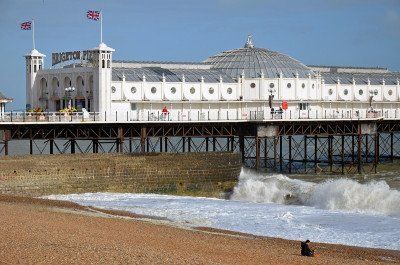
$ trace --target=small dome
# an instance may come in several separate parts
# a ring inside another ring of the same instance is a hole
[[[205,62],[213,65],[212,68],[217,69],[232,77],[236,77],[243,74],[247,77],[252,78],[256,78],[262,75],[267,78],[277,78],[281,72],[283,77],[294,77],[297,75],[300,77],[308,77],[309,74],[313,75],[314,73],[311,69],[302,63],[288,56],[281,53],[262,48],[255,48],[252,40],[250,35],[243,49],[242,48],[226,51],[210,57]]]

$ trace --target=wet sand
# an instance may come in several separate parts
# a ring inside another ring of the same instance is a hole
[[[317,258],[300,257],[299,242],[295,241],[255,236],[227,231],[205,228],[190,229],[176,226],[164,219],[159,219],[117,211],[101,211],[95,208],[85,207],[69,202],[5,196],[0,196],[0,236],[0,264],[391,264],[400,263],[400,251],[372,249],[325,244],[311,244],[318,254]]]

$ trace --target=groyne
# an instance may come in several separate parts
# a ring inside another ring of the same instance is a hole
[[[175,154],[169,153],[140,155],[124,154],[75,154],[4,157],[0,159],[0,194],[9,194],[27,196],[39,196],[51,194],[60,194],[94,192],[168,192],[185,191],[206,189],[221,190],[232,187],[238,178],[241,168],[241,159],[240,154],[225,152],[217,152],[213,153],[193,153]]]

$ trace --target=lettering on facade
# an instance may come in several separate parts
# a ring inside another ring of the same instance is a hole
[[[62,62],[73,60],[79,60],[92,62],[94,60],[95,56],[95,51],[87,50],[83,51],[76,51],[68,52],[52,53],[52,66],[53,66]]]

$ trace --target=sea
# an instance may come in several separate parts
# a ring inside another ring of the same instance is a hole
[[[207,227],[241,232],[261,236],[298,240],[304,240],[308,239],[314,242],[336,243],[345,245],[400,250],[400,173],[394,172],[388,175],[356,177],[346,176],[321,178],[309,176],[299,176],[276,174],[259,173],[249,170],[243,169],[240,175],[239,181],[228,199],[164,195],[158,194],[114,193],[93,193],[45,196],[45,198],[71,201],[83,205],[116,210],[121,210],[143,215],[148,215],[165,218],[177,225],[189,227]]]

